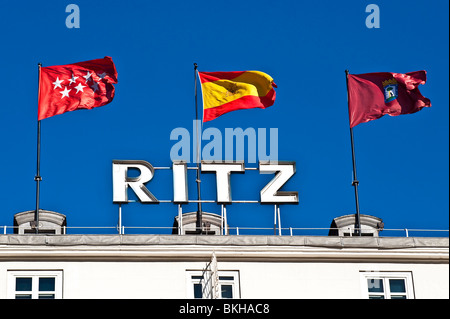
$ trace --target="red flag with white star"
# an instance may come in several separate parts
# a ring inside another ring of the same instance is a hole
[[[102,59],[98,59],[82,62],[64,65],[45,67],[41,67],[39,79],[38,118],[40,120],[71,111],[82,109],[90,109],[108,104],[113,100],[115,92],[113,84],[117,84],[117,72],[111,57],[106,56]]]

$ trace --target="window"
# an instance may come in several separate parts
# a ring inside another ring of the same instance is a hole
[[[219,299],[233,299],[240,298],[239,285],[239,275],[238,271],[219,271],[216,286],[214,282],[213,274],[209,271],[187,271],[187,298],[196,299],[212,299],[216,293]]]
[[[361,272],[361,280],[363,295],[364,296],[369,299],[413,299],[414,296],[412,280],[412,276],[410,272]]]
[[[8,271],[8,299],[62,299],[62,271]]]

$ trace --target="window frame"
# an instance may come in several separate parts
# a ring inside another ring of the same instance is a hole
[[[63,295],[63,288],[62,290],[63,282],[63,270],[7,270],[7,299],[16,299],[17,295],[31,295],[31,299],[40,299],[38,296],[48,294],[54,294],[54,299],[62,299]],[[39,291],[39,278],[55,278],[55,286],[53,291]],[[31,290],[27,291],[16,291],[16,278],[31,278],[32,280]]]
[[[186,270],[186,295],[188,299],[201,299],[199,298],[195,298],[194,293],[194,285],[202,283],[202,299],[212,299],[208,295],[208,293],[211,294],[211,288],[206,290],[206,295],[204,294],[205,290],[203,285],[205,282],[209,284],[211,273],[210,271],[194,270]],[[229,299],[222,297],[222,285],[232,285],[232,293],[233,297],[230,299],[240,299],[240,288],[239,281],[240,283],[239,271],[218,271],[219,285],[219,299]],[[232,277],[232,280],[226,279],[222,279],[225,277]],[[200,279],[200,277],[204,279]]]
[[[385,297],[382,299],[394,299],[391,297],[397,297],[404,296],[408,299],[415,299],[414,289],[413,285],[412,274],[411,272],[395,272],[373,271],[360,271],[361,281],[361,285],[362,295],[364,299],[370,299],[370,296],[379,296]],[[393,279],[397,279],[404,280],[405,284],[405,292],[391,292],[390,284],[389,280]],[[383,284],[383,292],[369,292],[368,280],[375,279],[382,280]]]

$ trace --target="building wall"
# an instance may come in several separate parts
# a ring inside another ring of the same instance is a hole
[[[310,298],[319,299],[344,299],[348,298],[353,299],[363,298],[361,283],[360,272],[364,271],[407,272],[412,272],[415,294],[415,298],[421,299],[426,298],[449,298],[449,269],[448,264],[402,264],[380,263],[319,263],[309,262],[307,263],[249,263],[238,265],[226,265],[231,269],[240,267],[240,274],[242,298],[293,298],[306,299]]]
[[[218,261],[218,270],[239,270],[240,297],[245,299],[252,298],[281,298],[285,299],[296,298],[347,298],[356,299],[363,298],[360,271],[399,271],[412,273],[415,298],[449,298],[449,264],[402,263],[313,262],[276,262]],[[71,299],[84,298],[177,298],[187,298],[187,288],[186,278],[188,270],[203,270],[208,262],[196,261],[191,262],[181,261],[51,261],[44,262],[33,261],[0,261],[0,299],[7,298],[7,270],[63,270],[63,298]]]

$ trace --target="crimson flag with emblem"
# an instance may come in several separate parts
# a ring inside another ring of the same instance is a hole
[[[108,104],[113,100],[115,92],[113,84],[117,84],[117,72],[111,57],[106,56],[104,58],[64,65],[44,67],[40,67],[39,84],[38,113],[38,120],[40,120],[71,111],[82,109],[90,109]]]
[[[385,72],[371,73],[354,75],[348,74],[348,88],[350,127],[353,127],[359,124],[377,119],[387,114],[393,116],[416,113],[425,107],[430,107],[431,103],[429,99],[424,97],[419,90],[418,86],[426,83],[427,77],[426,71],[417,71],[404,74]]]

